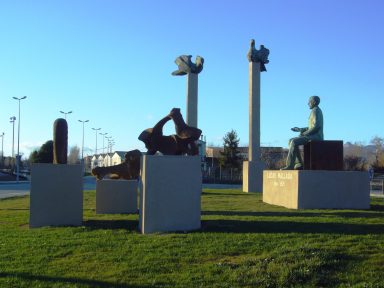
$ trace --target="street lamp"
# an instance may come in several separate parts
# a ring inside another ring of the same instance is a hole
[[[107,135],[109,133],[98,133],[103,136]],[[103,138],[103,155],[104,153],[104,147],[105,149],[104,142],[104,136]],[[108,151],[107,152],[108,154]]]
[[[84,124],[87,122],[89,122],[89,120],[79,120],[77,121],[81,122],[83,127],[81,128],[83,128],[82,133],[83,131],[82,136],[82,153],[81,160],[82,158],[82,163],[84,163],[84,159],[83,155],[84,149]]]
[[[101,129],[102,128],[93,128],[91,129],[95,131],[96,139],[95,154],[96,156],[97,152],[97,131]]]
[[[16,118],[17,117],[14,116],[10,117],[10,123],[14,124],[13,125],[13,130],[12,145],[12,159],[14,156],[14,126]]]
[[[18,183],[19,181],[20,163],[20,156],[19,152],[20,136],[20,104],[21,100],[28,98],[26,97],[28,96],[24,96],[20,98],[16,97],[13,97],[13,99],[18,100],[18,120],[19,118],[18,125],[18,145],[16,159],[17,172],[16,179]]]
[[[4,164],[4,158],[3,147],[4,137],[5,133],[3,131],[1,135],[0,136],[1,138],[2,136],[2,148],[1,161],[2,167]]]
[[[71,114],[73,112],[71,111],[65,112],[61,111],[59,112],[65,115],[65,119],[66,121],[66,116],[67,114]]]

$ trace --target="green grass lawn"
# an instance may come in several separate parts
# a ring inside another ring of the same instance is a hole
[[[47,228],[29,229],[29,197],[0,200],[0,287],[384,287],[384,199],[371,199],[371,210],[291,210],[262,203],[261,194],[247,194],[237,190],[204,190],[202,197],[202,229],[196,232],[143,235],[138,233],[138,215],[95,215],[95,191],[84,192],[84,223],[82,227]]]

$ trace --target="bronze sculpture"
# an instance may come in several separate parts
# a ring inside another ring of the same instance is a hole
[[[308,122],[308,127],[301,128],[297,127],[290,128],[292,131],[301,133],[300,135],[289,140],[289,149],[285,167],[281,170],[293,170],[291,169],[299,170],[303,169],[303,161],[299,150],[299,146],[307,143],[312,140],[324,140],[323,131],[323,115],[321,110],[318,106],[320,102],[320,98],[317,96],[311,96],[308,101],[308,105],[311,110]]]
[[[252,39],[250,44],[250,48],[247,55],[247,58],[249,62],[259,62],[260,64],[260,72],[267,71],[265,65],[265,64],[269,63],[268,57],[269,55],[269,49],[265,48],[264,45],[260,45],[260,49],[258,51],[255,47],[255,41],[256,40]]]
[[[153,128],[149,128],[143,131],[138,138],[140,140],[144,142],[147,149],[147,155],[154,155],[158,151],[165,155],[198,155],[198,149],[195,141],[198,140],[202,132],[200,129],[193,127],[187,125],[184,121],[179,108],[173,108],[170,113],[158,122]],[[163,126],[171,119],[174,121],[175,125],[176,134],[167,136],[163,136]]]
[[[68,137],[68,127],[67,122],[64,118],[59,118],[54,122],[53,129],[53,164],[67,164],[67,157]]]
[[[196,56],[196,59],[194,64],[191,59],[192,55],[182,55],[178,57],[177,57],[175,61],[175,62],[178,66],[178,70],[172,72],[172,75],[177,76],[185,75],[191,73],[198,74],[203,70],[204,58],[200,56]]]
[[[127,152],[125,155],[125,161],[122,163],[117,165],[105,167],[97,167],[92,170],[92,174],[99,180],[103,179],[107,175],[111,175],[111,178],[116,179],[122,179],[129,180],[138,179],[140,172],[140,158],[142,154],[138,149]]]

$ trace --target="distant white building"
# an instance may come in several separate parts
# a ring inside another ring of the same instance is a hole
[[[112,162],[111,166],[112,165],[116,165],[120,164],[125,161],[125,154],[128,152],[126,151],[115,151],[111,158]]]

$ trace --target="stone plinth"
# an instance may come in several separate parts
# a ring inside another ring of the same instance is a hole
[[[201,196],[202,186],[201,161],[199,156],[154,156],[144,155],[141,160],[141,177],[139,182],[140,198],[139,228],[143,234],[160,232],[183,231],[195,230],[201,227],[200,217],[201,213]]]
[[[343,170],[343,141],[327,140],[322,141],[310,141],[304,145],[304,170],[334,170],[339,171]]]
[[[138,185],[136,180],[111,180],[108,179],[104,180],[98,180],[96,183],[96,214],[120,214],[137,213],[138,209],[138,201],[137,197],[138,193]]]
[[[82,225],[83,215],[83,165],[51,164],[33,164],[31,167],[31,180],[30,203],[30,227],[53,226],[78,226]]]
[[[299,171],[295,170],[275,171],[270,170],[264,171],[263,184],[263,202],[288,208],[295,209],[369,209],[370,205],[370,200],[369,177],[368,172],[352,171],[342,171],[306,170]]]
[[[263,186],[263,171],[265,167],[264,163],[260,161],[256,162],[257,161],[244,161],[243,164],[243,192],[262,192]]]

